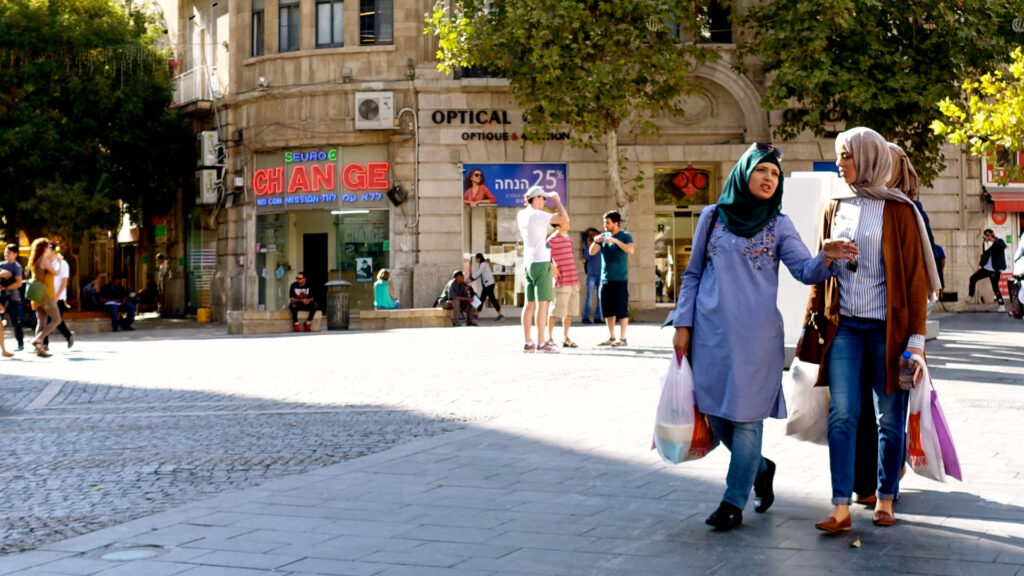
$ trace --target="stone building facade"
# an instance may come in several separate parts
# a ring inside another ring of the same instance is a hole
[[[543,142],[523,141],[522,116],[502,78],[445,77],[435,69],[433,40],[422,33],[425,13],[433,6],[432,0],[333,0],[230,0],[223,2],[181,0],[163,5],[169,33],[183,67],[176,104],[195,116],[197,126],[216,132],[223,158],[207,196],[194,210],[200,231],[186,248],[208,267],[192,274],[197,306],[209,306],[218,321],[230,310],[280,309],[287,300],[287,285],[303,270],[314,286],[336,278],[351,282],[353,313],[372,307],[372,277],[380,268],[389,268],[404,306],[429,307],[455,268],[468,269],[472,254],[483,253],[496,265],[500,299],[517,302],[515,199],[526,185],[540,181],[563,192],[575,232],[601,227],[602,213],[614,207],[603,153],[576,149],[558,132]],[[687,98],[685,118],[662,117],[658,137],[620,133],[620,146],[633,175],[643,173],[643,186],[635,190],[626,226],[639,248],[630,261],[630,304],[638,310],[671,305],[674,281],[685,267],[696,218],[704,205],[713,203],[735,159],[754,141],[771,141],[772,127],[783,111],[765,112],[759,104],[765,79],[756,70],[741,76],[731,67],[735,46],[717,43],[722,59],[695,72],[703,82],[702,90]],[[947,170],[921,195],[939,242],[945,249],[947,290],[965,292],[967,279],[976,267],[980,230],[992,226],[994,204],[981,192],[981,162],[949,147]],[[786,173],[828,169],[835,158],[832,141],[807,136],[784,143]],[[486,173],[498,205],[468,206],[462,200],[470,170]],[[1016,240],[1022,230],[1021,213],[1010,213],[998,233]],[[655,276],[663,277],[661,298],[657,293]]]

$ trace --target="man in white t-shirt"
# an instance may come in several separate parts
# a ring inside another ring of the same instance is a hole
[[[70,270],[69,265],[58,248],[56,252],[56,256],[53,261],[53,270],[57,275],[54,281],[54,287],[57,298],[57,303],[61,316],[61,320],[56,329],[66,338],[68,348],[73,347],[75,340],[75,334],[67,326],[63,319],[68,309],[66,302],[67,296],[67,288],[70,276]],[[48,346],[48,337],[44,341],[44,346]]]
[[[527,207],[517,213],[517,224],[523,240],[524,266],[524,273],[526,284],[525,296],[526,302],[522,314],[522,323],[525,340],[524,351],[558,352],[556,348],[546,343],[548,308],[554,296],[550,251],[546,242],[550,226],[554,224],[568,225],[569,216],[557,193],[547,191],[538,185],[527,190],[524,199]],[[554,214],[543,209],[548,198],[552,199],[558,212]],[[534,321],[534,314],[536,314],[537,339],[535,344],[531,337],[531,328]]]

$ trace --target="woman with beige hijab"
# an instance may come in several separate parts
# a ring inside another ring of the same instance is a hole
[[[833,509],[828,518],[816,524],[816,528],[832,533],[850,530],[852,523],[849,505],[852,499],[858,422],[864,393],[872,396],[878,439],[878,460],[873,521],[878,526],[891,526],[895,521],[892,506],[898,487],[904,449],[907,392],[899,387],[899,359],[904,350],[924,356],[928,296],[939,288],[938,277],[921,215],[903,192],[886,186],[893,168],[886,140],[872,129],[858,127],[839,134],[835,144],[840,177],[850,186],[844,194],[832,200],[825,212],[821,240],[843,238],[854,240],[861,252],[856,262],[841,266],[837,275],[812,287],[806,321],[814,312],[824,342],[821,349],[818,385],[828,386],[831,394],[828,437]]]
[[[877,501],[875,494],[877,481],[878,443],[877,429],[873,416],[873,401],[870,394],[863,394],[861,413],[857,434],[854,490],[857,503],[873,507]],[[900,191],[912,201],[922,217],[933,255],[935,254],[935,244],[928,217],[919,199],[919,181],[917,173],[908,156],[902,148],[896,144],[889,142],[888,147],[892,162],[892,171],[887,186]],[[941,282],[941,269],[936,258],[936,266]]]

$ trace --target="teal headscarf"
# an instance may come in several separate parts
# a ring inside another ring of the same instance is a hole
[[[781,205],[783,190],[783,175],[780,161],[772,150],[762,151],[754,144],[741,157],[733,168],[726,182],[718,201],[718,213],[720,221],[735,235],[748,238],[752,237],[762,230],[770,219],[781,213]],[[749,176],[759,163],[771,163],[778,167],[780,171],[778,186],[773,196],[766,200],[758,199],[749,192]]]

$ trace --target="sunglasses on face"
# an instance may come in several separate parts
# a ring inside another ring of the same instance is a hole
[[[473,173],[472,172],[471,177],[480,177],[483,175],[480,173]]]
[[[758,142],[754,144],[758,150],[765,153],[773,153],[777,159],[782,159],[784,155],[783,151],[781,149],[769,144],[768,144]]]

